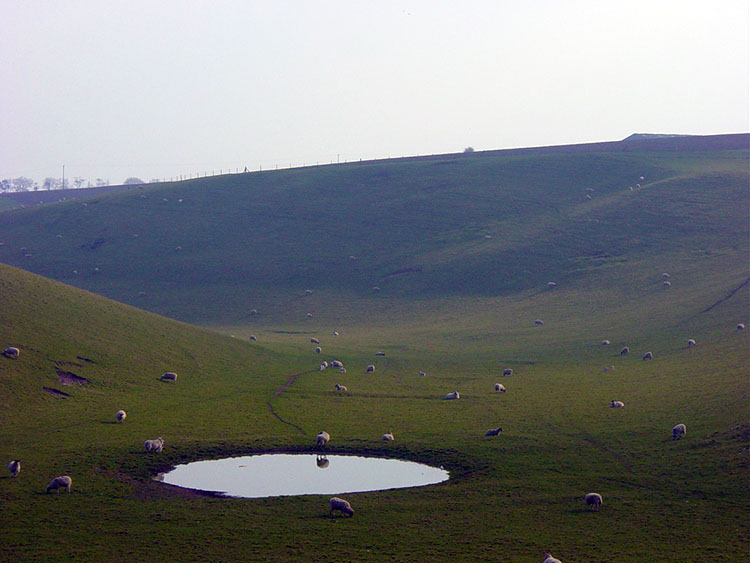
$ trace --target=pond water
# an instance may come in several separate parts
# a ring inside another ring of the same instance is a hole
[[[449,479],[449,473],[445,470],[414,462],[392,459],[342,455],[288,454],[266,454],[260,455],[200,461],[178,466],[157,478],[163,482],[181,487],[221,493],[231,497],[254,498],[315,494],[338,494],[420,486],[438,483]]]

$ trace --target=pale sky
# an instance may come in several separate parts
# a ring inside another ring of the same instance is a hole
[[[47,176],[60,177],[63,164],[68,178],[109,179],[114,185],[133,175],[145,180],[239,168],[253,169],[388,157],[459,152],[469,145],[479,150],[618,140],[636,132],[695,134],[741,133],[750,131],[750,2],[746,0],[489,0],[457,1],[253,0],[0,0],[0,179],[27,176],[40,182]]]

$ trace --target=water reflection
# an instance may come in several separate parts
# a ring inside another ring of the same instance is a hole
[[[414,462],[391,459],[338,455],[292,454],[267,454],[196,462],[178,466],[173,470],[163,475],[162,482],[182,487],[219,492],[233,497],[255,498],[312,494],[339,494],[429,485],[447,480],[449,476],[447,471]],[[319,468],[328,470],[318,472]]]

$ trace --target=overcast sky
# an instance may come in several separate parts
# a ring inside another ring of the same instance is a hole
[[[67,177],[104,178],[118,184],[130,176],[151,179],[247,167],[252,169],[409,155],[461,152],[467,145],[479,150],[616,140],[635,132],[705,134],[749,132],[749,0],[530,0],[414,1],[209,0],[0,0],[0,178],[60,176],[64,164]]]

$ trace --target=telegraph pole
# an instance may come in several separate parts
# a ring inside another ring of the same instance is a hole
[[[65,165],[62,165],[62,184],[61,189],[64,189],[65,185]]]

